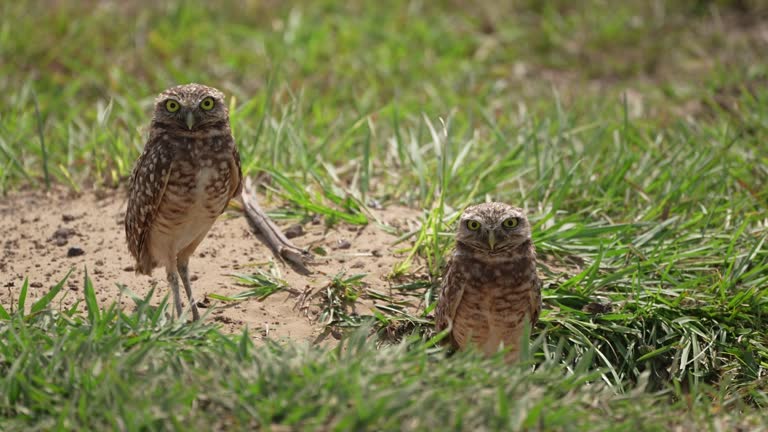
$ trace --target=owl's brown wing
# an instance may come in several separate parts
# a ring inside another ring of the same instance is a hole
[[[136,269],[137,273],[149,274],[154,266],[146,248],[149,233],[161,202],[173,167],[172,158],[164,151],[165,149],[157,137],[150,137],[142,154],[137,161],[129,180],[129,192],[128,203],[125,218],[125,230],[129,249],[137,263]]]
[[[230,199],[234,199],[241,195],[242,190],[243,186],[242,179],[243,178],[242,171],[240,156],[235,142],[233,145],[233,157],[235,166],[233,170],[232,170],[237,176],[231,184],[235,187],[230,188]]]
[[[462,299],[466,282],[464,274],[456,269],[452,261],[447,264],[447,269],[443,277],[441,288],[436,309],[436,330],[440,332],[452,326],[458,308]],[[448,339],[451,344],[456,348],[456,344],[451,334]]]

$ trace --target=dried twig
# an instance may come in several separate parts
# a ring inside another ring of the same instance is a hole
[[[261,241],[268,245],[275,255],[289,264],[298,272],[304,274],[308,274],[312,272],[306,267],[313,259],[313,255],[306,250],[299,248],[292,244],[264,212],[257,203],[255,190],[252,182],[250,178],[245,178],[241,196],[243,202],[246,217],[253,231],[260,237]]]

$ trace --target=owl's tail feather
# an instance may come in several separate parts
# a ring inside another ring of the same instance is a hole
[[[151,257],[149,253],[143,253],[136,259],[135,270],[136,275],[151,275],[152,271],[157,265],[157,264]]]

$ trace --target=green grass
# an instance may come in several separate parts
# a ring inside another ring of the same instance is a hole
[[[167,302],[152,308],[148,298],[136,300],[135,312],[123,312],[114,306],[101,309],[86,281],[87,313],[44,309],[27,315],[17,312],[0,323],[3,378],[0,382],[0,407],[4,430],[99,429],[149,430],[274,427],[280,425],[299,428],[345,430],[374,429],[381,430],[490,427],[496,429],[627,430],[659,430],[674,424],[685,427],[755,427],[761,423],[758,415],[715,415],[720,410],[745,410],[743,403],[703,386],[686,393],[671,389],[660,392],[647,392],[643,381],[623,394],[599,380],[601,372],[591,367],[592,356],[584,356],[569,369],[575,355],[562,342],[553,351],[543,351],[544,337],[535,340],[530,351],[542,354],[534,370],[530,354],[520,365],[509,368],[500,356],[487,360],[468,352],[448,358],[417,337],[376,349],[376,339],[367,336],[366,327],[350,335],[336,348],[323,350],[303,345],[270,343],[256,348],[246,332],[237,336],[224,335],[211,326],[199,323],[189,324],[167,320]],[[672,420],[664,416],[714,398],[715,405]],[[668,405],[670,397],[679,401]]]
[[[319,215],[327,225],[370,223],[399,234],[403,260],[392,269],[393,289],[421,306],[417,314],[369,285],[363,275],[339,274],[316,288],[324,324],[369,329],[345,336],[342,349],[307,348],[288,343],[253,347],[247,336],[227,336],[207,325],[183,326],[165,322],[160,310],[144,305],[131,315],[86,298],[86,316],[40,302],[27,317],[8,305],[0,313],[1,411],[9,428],[178,428],[182,425],[287,426],[339,429],[453,428],[599,430],[756,427],[768,402],[768,247],[768,152],[768,67],[761,23],[768,9],[757,1],[610,2],[598,0],[464,4],[460,2],[319,2],[168,3],[139,5],[104,2],[2,2],[0,13],[0,194],[59,182],[75,190],[120,187],[141,149],[153,96],[169,85],[192,81],[215,85],[230,95],[232,123],[247,174],[263,174],[268,198],[285,206],[273,215],[303,221]],[[492,197],[528,208],[545,278],[544,311],[527,364],[512,368],[468,354],[444,359],[429,334],[436,283],[450,247],[453,221],[465,205]],[[423,209],[422,228],[408,234],[380,224],[369,208],[374,201]],[[251,288],[236,299],[263,296],[285,287],[278,274],[239,275]],[[346,316],[345,305],[364,294],[382,300],[371,316]]]

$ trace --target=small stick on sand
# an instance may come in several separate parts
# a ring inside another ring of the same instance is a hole
[[[298,248],[290,242],[280,230],[264,212],[257,203],[255,190],[251,179],[246,177],[244,181],[241,197],[244,205],[245,214],[251,228],[260,240],[269,246],[273,253],[292,266],[294,270],[302,274],[308,274],[312,272],[306,267],[313,259],[313,255],[306,250]]]

